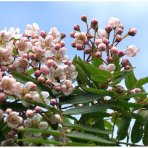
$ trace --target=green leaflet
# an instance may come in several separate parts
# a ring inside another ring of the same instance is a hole
[[[60,142],[55,141],[50,139],[51,140],[37,139],[36,138],[34,139],[22,138],[24,139],[16,139],[17,142],[21,141],[24,142],[36,143],[43,144],[49,144],[62,145],[62,143]]]
[[[82,130],[89,132],[97,133],[106,134],[110,134],[110,132],[96,128],[91,127],[83,125],[75,124],[66,124],[64,125],[70,128]]]
[[[71,115],[72,114],[73,115],[78,114],[82,114],[94,112],[98,112],[103,110],[109,108],[108,104],[102,104],[100,105],[86,106],[82,107],[78,107],[69,109],[63,112],[64,115]]]
[[[91,143],[93,144],[87,143],[89,144],[85,143],[73,142],[69,142],[65,144],[67,145],[65,146],[95,146],[95,144]]]
[[[39,133],[43,133],[53,135],[57,135],[58,136],[62,134],[60,131],[48,129],[46,130],[41,129],[29,128],[26,128],[22,129],[16,129],[21,132],[26,132]]]
[[[125,117],[127,118],[123,118],[119,126],[117,133],[117,139],[119,140],[123,140],[128,134],[128,129],[130,124],[131,118],[129,117]]]
[[[127,89],[131,89],[135,87],[136,85],[137,80],[135,76],[133,71],[129,73],[125,78],[125,82]]]
[[[136,87],[140,87],[145,84],[148,83],[148,77],[144,77],[146,78],[142,78],[137,81],[136,86]]]
[[[93,93],[81,93],[83,94],[76,95],[72,95],[65,97],[65,96],[60,98],[60,103],[63,104],[75,104],[86,103],[91,102],[95,100],[98,100],[102,98],[103,97]]]
[[[140,141],[143,135],[143,127],[142,123],[141,123],[136,120],[132,129],[131,135],[131,139],[132,143],[136,143]]]
[[[81,139],[90,141],[102,143],[107,144],[114,144],[114,142],[104,139],[100,137],[89,134],[84,133],[80,132],[73,131],[75,132],[72,132],[65,135],[71,138]]]
[[[106,90],[100,89],[91,88],[83,87],[84,90],[90,92],[95,93],[99,95],[106,96],[114,96],[115,95],[114,92]]]

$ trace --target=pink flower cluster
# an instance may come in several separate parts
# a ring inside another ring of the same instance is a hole
[[[0,64],[1,62],[0,71],[0,89],[3,93],[14,95],[18,97],[22,97],[22,94],[26,98],[34,98],[34,100],[39,101],[39,94],[35,90],[36,85],[29,81],[24,87],[20,82],[16,81],[10,73],[12,71],[16,71],[25,74],[31,69],[35,72],[31,74],[32,77],[37,79],[38,81],[47,86],[55,93],[63,93],[64,95],[68,95],[73,92],[74,86],[72,81],[77,77],[77,73],[74,66],[66,54],[65,42],[61,40],[66,36],[59,32],[56,27],[51,28],[49,32],[41,31],[37,23],[32,24],[27,24],[24,33],[21,35],[19,29],[10,28],[9,30],[4,30],[0,31]],[[31,91],[30,88],[28,88],[31,87]]]
[[[89,26],[87,19],[87,18],[84,14],[81,18],[82,21],[85,22],[87,30],[86,32],[82,32],[80,26],[76,25],[73,27],[74,31],[70,33],[70,36],[75,39],[72,43],[72,47],[76,48],[78,50],[83,50],[84,54],[84,61],[85,59],[88,63],[89,62],[93,60],[93,58],[97,58],[101,60],[102,64],[97,67],[102,70],[114,71],[115,69],[114,61],[126,55],[132,57],[136,56],[136,55],[139,50],[135,45],[130,45],[124,50],[119,49],[117,46],[122,40],[128,36],[134,36],[137,32],[136,28],[130,28],[128,32],[129,33],[127,33],[123,35],[124,27],[123,25],[118,18],[112,17],[109,19],[105,29],[99,29],[99,24],[97,19],[92,19],[91,21],[91,25]],[[123,59],[124,63],[124,64],[121,63],[124,68],[128,68],[129,66],[129,62],[126,63],[124,62],[129,60],[127,59]],[[87,55],[87,60],[86,58]]]

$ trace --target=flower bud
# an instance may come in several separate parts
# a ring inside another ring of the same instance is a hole
[[[59,114],[55,114],[54,116],[57,120],[61,122],[62,119],[61,118]]]
[[[141,89],[139,88],[135,88],[134,91],[135,89],[135,93],[140,93],[141,91]]]
[[[76,31],[80,31],[80,26],[76,24],[77,25],[74,25],[73,29]]]
[[[41,71],[40,70],[36,70],[34,74],[37,78],[38,77],[41,75]]]
[[[82,21],[87,22],[87,16],[86,15],[82,15],[81,18]]]
[[[62,46],[58,43],[56,43],[55,48],[57,50],[59,50],[61,47]]]
[[[46,84],[48,85],[52,84],[52,82],[49,78],[47,81],[46,79]]]
[[[120,29],[124,30],[124,25],[123,24],[119,24],[118,28],[122,28]]]
[[[109,44],[110,42],[107,38],[103,38],[103,42],[106,44]]]
[[[55,105],[57,104],[56,99],[51,99],[50,101],[50,105],[54,106]]]
[[[27,118],[28,117],[33,117],[34,115],[34,111],[29,109],[28,109],[25,114]]]
[[[112,54],[117,54],[118,52],[118,48],[114,46],[110,49],[110,50]]]
[[[16,136],[16,131],[12,130],[9,132],[8,133],[8,139],[13,138],[14,138],[15,134]]]
[[[116,42],[120,42],[122,39],[121,35],[117,35],[116,38],[115,42],[116,40]]]
[[[40,112],[41,111],[41,107],[40,106],[36,106],[35,109],[36,112]]]
[[[81,44],[76,44],[77,51],[78,50],[83,50],[83,45]]]
[[[103,43],[103,40],[101,39],[96,39],[95,42],[96,45],[100,45],[98,44]]]
[[[43,66],[41,66],[40,70],[43,75],[45,75],[49,74],[49,68],[45,65]]]
[[[4,66],[1,66],[1,71],[4,72],[8,69]]]
[[[128,32],[128,35],[133,36],[135,36],[137,32],[136,28],[130,28]]]
[[[64,39],[66,36],[66,34],[62,33],[61,34],[61,39]]]
[[[90,54],[91,52],[90,48],[86,48],[88,47],[84,48],[84,53],[86,54]]]
[[[72,47],[76,48],[76,44],[77,43],[73,42],[71,44]]]
[[[127,66],[129,64],[129,60],[127,59],[122,59],[122,62],[121,63],[123,67]]]
[[[44,83],[45,82],[45,78],[40,76],[40,78],[39,76],[37,80],[41,83]]]
[[[100,51],[98,51],[93,55],[98,58],[102,57],[102,55]]]
[[[94,18],[94,20],[93,18],[91,22],[91,26],[94,30],[98,29],[98,20]]]
[[[60,86],[56,86],[54,87],[55,91],[59,92],[60,90],[61,92],[61,87]]]
[[[121,35],[123,32],[122,28],[117,28],[117,34]]]
[[[121,50],[118,50],[118,56],[120,57],[124,56],[125,53]]]
[[[101,43],[98,45],[98,49],[101,51],[105,51],[106,47],[107,46],[103,43]]]
[[[41,35],[44,39],[46,36],[46,32],[45,31],[41,31],[40,33],[40,37]]]
[[[125,70],[130,70],[131,68],[131,66],[127,65],[126,67],[125,65]]]
[[[107,25],[105,29],[108,34],[112,31],[112,26],[111,25]]]
[[[9,65],[8,68],[11,72],[12,71],[16,69],[15,68],[13,65]]]
[[[13,110],[11,108],[7,108],[5,112],[8,114],[10,114]]]
[[[70,36],[71,38],[75,38],[75,32],[70,32]]]
[[[112,63],[113,61],[112,57],[110,56],[108,56],[106,60],[108,63]]]
[[[0,92],[0,102],[2,102],[6,100],[7,98],[6,94],[2,92]]]
[[[65,42],[64,41],[60,41],[59,44],[62,46],[60,47],[64,47],[65,46]]]
[[[34,39],[38,39],[38,35],[33,35],[32,38]]]
[[[32,53],[29,53],[29,58],[32,60],[36,60],[36,54]]]

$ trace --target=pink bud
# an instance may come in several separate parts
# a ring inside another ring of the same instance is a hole
[[[40,70],[36,70],[34,74],[37,78],[38,77],[41,75],[41,71]]]
[[[61,122],[62,119],[61,118],[59,114],[55,114],[54,116],[57,120]]]
[[[84,50],[85,55],[86,54],[90,54],[91,52],[90,48],[87,48],[87,46]]]
[[[105,44],[109,44],[111,42],[106,38],[104,38],[103,41]]]
[[[49,68],[53,66],[54,65],[54,61],[51,59],[49,59],[46,63],[46,64]]]
[[[60,41],[59,44],[62,46],[60,47],[64,47],[65,46],[65,42],[64,41]]]
[[[134,91],[135,89],[135,93],[140,93],[141,91],[141,89],[139,88],[135,88]]]
[[[27,118],[28,117],[33,117],[34,115],[34,111],[29,109],[28,109],[25,114]]]
[[[40,112],[41,111],[41,107],[40,106],[36,106],[35,109],[36,112]]]
[[[98,45],[98,49],[101,51],[105,51],[106,47],[107,46],[103,43],[101,43]]]
[[[41,35],[44,39],[46,36],[46,32],[45,31],[41,31],[40,33],[40,37]]]
[[[7,114],[10,114],[13,110],[11,108],[7,108],[6,111]]]
[[[106,60],[108,63],[112,63],[113,61],[112,57],[110,56],[108,56]]]
[[[36,54],[33,53],[29,53],[29,56],[31,60],[36,60]]]
[[[129,60],[127,59],[122,59],[122,62],[121,63],[123,67],[127,66],[129,64]]]
[[[34,39],[38,39],[38,35],[33,35],[32,38]]]
[[[76,44],[77,51],[78,50],[83,50],[83,45],[81,44]]]
[[[97,51],[94,56],[100,58],[102,55],[100,51]]]
[[[47,81],[46,79],[46,84],[48,85],[52,84],[52,82],[49,78]]]
[[[125,54],[122,50],[118,50],[118,56],[121,57],[125,55]]]
[[[71,46],[75,48],[76,47],[76,43],[74,41],[73,43],[72,41]]]
[[[133,36],[135,36],[137,32],[137,29],[135,28],[130,28],[128,32],[128,35]]]
[[[110,50],[112,54],[117,54],[118,52],[118,48],[114,46],[110,49]]]
[[[105,29],[107,33],[110,33],[112,30],[112,26],[111,25],[107,25]]]
[[[55,48],[57,50],[59,50],[61,47],[62,46],[58,43],[56,43]]]
[[[86,15],[82,15],[81,18],[82,21],[87,22],[87,16]]]
[[[54,106],[54,105],[58,104],[57,103],[55,99],[51,99],[50,101],[50,105]]]
[[[77,25],[74,25],[73,29],[76,31],[80,31],[80,26],[76,24]]]
[[[55,91],[59,92],[60,90],[61,92],[61,87],[60,86],[56,86],[54,87]]]
[[[4,66],[1,66],[1,71],[4,72],[8,69]]]
[[[121,35],[117,35],[116,38],[116,42],[120,42],[122,39]]]
[[[120,28],[123,30],[124,29],[124,25],[122,24],[121,24],[117,27]]]
[[[15,70],[14,66],[13,65],[9,65],[8,68],[10,71]]]
[[[33,99],[32,98],[31,94],[27,94],[23,97],[26,99],[29,100]]]
[[[103,43],[102,39],[96,39],[95,42],[96,45],[100,45],[98,44]]]
[[[91,25],[94,30],[95,29],[98,27],[98,20],[94,18],[93,20],[92,18]]]
[[[39,76],[37,80],[41,83],[44,83],[45,82],[45,78],[40,76],[40,78]]]
[[[2,102],[6,100],[7,98],[6,94],[2,92],[0,92],[0,102]]]
[[[12,130],[9,132],[8,133],[8,138],[14,138],[15,134],[16,136],[16,131]]]
[[[117,34],[121,35],[123,32],[122,28],[117,28]]]
[[[70,36],[71,38],[75,38],[75,32],[70,32]]]
[[[43,75],[45,75],[49,74],[49,68],[45,65],[43,66],[41,66],[40,70]]]

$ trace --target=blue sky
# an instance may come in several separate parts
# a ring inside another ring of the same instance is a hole
[[[74,49],[71,46],[72,39],[69,38],[69,34],[72,30],[74,24],[80,24],[84,28],[83,24],[80,19],[81,15],[86,14],[90,20],[93,18],[97,18],[99,21],[100,28],[104,28],[107,23],[108,19],[113,16],[118,17],[125,26],[125,32],[131,27],[136,27],[138,31],[137,35],[134,37],[130,37],[124,40],[119,46],[121,49],[125,49],[127,45],[134,44],[140,48],[141,50],[135,58],[130,58],[132,63],[136,68],[135,70],[137,78],[148,76],[148,18],[147,20],[148,14],[148,2],[144,1],[140,2],[122,2],[117,1],[115,2],[102,2],[85,1],[67,2],[54,2],[48,1],[50,2],[0,2],[0,29],[4,29],[5,27],[9,28],[10,27],[19,27],[23,31],[26,24],[37,22],[43,30],[49,31],[50,28],[54,26],[58,28],[62,32],[66,33],[67,37],[65,40],[67,49],[67,53],[72,60],[75,54],[81,54]],[[148,88],[148,85],[145,86]]]

